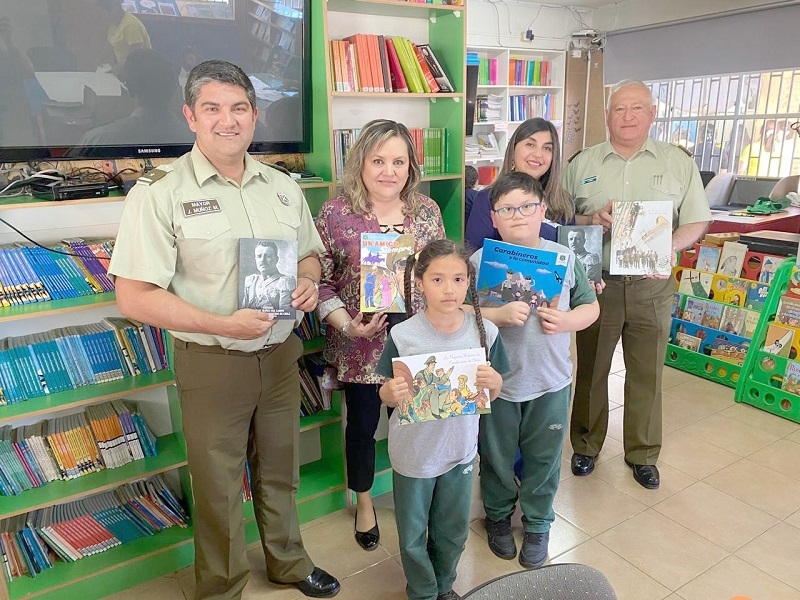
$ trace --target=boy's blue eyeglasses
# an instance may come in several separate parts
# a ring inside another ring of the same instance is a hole
[[[491,209],[500,218],[504,220],[510,220],[518,210],[523,217],[528,217],[533,215],[542,203],[540,202],[536,202],[534,203],[527,203],[517,207],[502,207],[498,209]]]

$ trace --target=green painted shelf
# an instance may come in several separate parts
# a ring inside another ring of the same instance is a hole
[[[11,599],[33,598],[94,600],[166,573],[170,573],[189,565],[193,560],[193,527],[182,528],[173,527],[153,535],[138,539],[104,552],[71,563],[57,562],[55,566],[32,578],[25,576],[14,579],[9,585]]]
[[[303,340],[304,351],[304,355],[313,354],[320,352],[323,350],[325,343],[325,336],[320,336],[309,340]]]
[[[0,322],[42,317],[50,315],[83,310],[99,307],[112,305],[116,303],[114,291],[72,298],[5,307],[0,310]]]
[[[297,497],[298,503],[317,495],[326,493],[341,488],[344,484],[344,470],[335,466],[331,460],[322,459],[317,461],[300,466],[300,485]]]
[[[25,491],[21,495],[0,498],[0,518],[6,518],[58,503],[68,502],[78,498],[112,489],[127,482],[158,474],[185,465],[187,461],[184,442],[182,434],[176,432],[157,439],[158,456],[138,460],[116,468],[103,470],[71,480],[52,482],[40,487]]]
[[[383,16],[398,17],[433,18],[451,13],[463,14],[464,6],[409,2],[405,0],[328,0],[328,11],[360,13]]]
[[[336,409],[321,411],[309,416],[300,417],[300,431],[302,432],[321,427],[341,420],[341,415]]]
[[[0,425],[10,422],[23,417],[30,417],[50,414],[84,405],[93,404],[127,396],[144,390],[164,387],[174,383],[174,374],[168,370],[162,370],[154,373],[132,377],[128,377],[115,381],[85,386],[75,389],[34,398],[18,403],[0,407]]]

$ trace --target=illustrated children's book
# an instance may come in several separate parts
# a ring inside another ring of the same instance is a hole
[[[678,289],[678,292],[687,296],[694,296],[700,298],[708,298],[712,296],[712,284],[714,276],[710,274],[701,272],[693,269],[685,269],[681,271],[681,276]]]
[[[641,201],[625,202],[615,201],[613,205],[613,221],[611,235],[610,273],[620,275],[641,275],[652,274],[669,275],[671,271],[672,249],[672,225],[673,205],[672,201]]]
[[[744,335],[745,327],[746,310],[733,305],[726,305],[723,310],[719,329],[724,332],[739,335]]]
[[[440,352],[395,358],[392,361],[394,377],[402,377],[407,384],[410,392],[406,400],[396,407],[400,423],[413,423],[464,415],[484,414],[490,412],[490,402],[488,390],[478,389],[475,383],[478,365],[486,364],[486,354],[483,348]]]
[[[238,270],[239,308],[250,308],[270,313],[277,319],[295,319],[297,310],[291,306],[293,292],[297,286],[298,245],[296,240],[275,240],[252,238],[240,238],[239,243],[239,261]]]
[[[602,249],[603,233],[602,226],[596,225],[588,226],[558,226],[558,243],[567,247],[574,252],[577,260],[581,262],[590,280],[595,284],[599,284],[602,277]]]
[[[563,287],[570,258],[569,254],[531,248],[487,239],[484,244],[477,280],[477,290],[480,306],[497,307],[513,301],[522,301],[528,303],[531,308],[557,306]]]
[[[766,336],[763,350],[769,353],[789,358],[792,345],[794,330],[772,323],[769,326]]]
[[[676,345],[682,348],[694,351],[699,351],[700,345],[702,341],[701,338],[695,337],[682,332],[678,332],[676,338]]]
[[[746,245],[738,242],[725,242],[722,251],[717,272],[723,275],[734,277],[740,277],[741,272],[744,264],[747,247]]]
[[[709,272],[713,273],[717,271],[721,252],[721,248],[716,246],[709,246],[701,245],[698,252],[696,265],[697,269],[705,272]]]
[[[792,394],[800,394],[800,363],[791,360],[787,365],[786,371],[783,382],[780,388]]]
[[[406,260],[414,251],[414,240],[412,235],[392,233],[362,233],[360,257],[361,270],[360,287],[360,310],[363,314],[379,311],[397,313],[405,313],[404,286]]]
[[[783,324],[800,329],[800,301],[786,297],[781,297],[776,314],[776,321]]]
[[[682,319],[697,324],[701,325],[706,308],[707,301],[698,299],[693,297],[689,297],[686,299]]]
[[[677,292],[673,293],[673,300],[671,312],[671,316],[678,319],[682,318],[683,311],[682,307],[683,295]]]
[[[704,313],[702,317],[701,324],[706,327],[714,329],[721,329],[720,324],[724,305],[716,302],[707,301]]]
[[[777,268],[786,257],[780,256],[764,255],[762,262],[761,269],[759,273],[758,281],[762,283],[771,283]]]

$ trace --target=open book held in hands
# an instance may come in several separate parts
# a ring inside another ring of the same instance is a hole
[[[253,238],[240,238],[239,243],[239,276],[238,280],[239,296],[238,308],[249,308],[272,314],[277,319],[296,319],[296,309],[291,306],[293,292],[297,286],[297,268],[298,246],[296,240],[273,240]]]
[[[464,415],[484,414],[490,412],[489,390],[477,388],[475,384],[477,367],[486,363],[486,354],[483,348],[471,349],[450,351],[394,358],[392,362],[394,378],[403,377],[409,388],[409,394],[404,402],[396,407],[400,423],[413,423]]]

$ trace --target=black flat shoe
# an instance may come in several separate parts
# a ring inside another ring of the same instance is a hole
[[[367,532],[359,532],[355,527],[355,523],[357,520],[357,511],[354,521],[354,535],[357,542],[361,548],[367,551],[375,550],[378,546],[380,541],[380,534],[377,522],[377,516],[373,507],[373,512],[375,516],[376,525]]]
[[[634,480],[645,488],[648,489],[658,489],[660,484],[660,477],[658,469],[655,465],[640,465],[629,463],[625,462],[632,468]]]
[[[340,590],[340,584],[337,579],[332,576],[322,569],[315,567],[310,575],[301,581],[293,582],[272,582],[282,585],[291,585],[295,587],[307,597],[318,598],[329,598],[335,596]]]
[[[594,457],[578,453],[573,453],[571,460],[571,470],[574,475],[579,476],[585,476],[589,474],[594,470],[595,464],[595,459]]]

